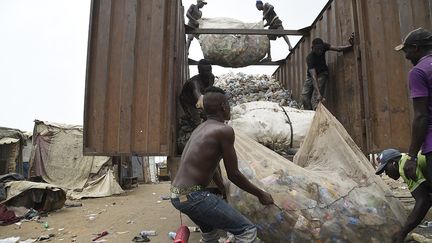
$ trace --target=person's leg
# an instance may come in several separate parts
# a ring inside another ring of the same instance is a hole
[[[284,40],[285,40],[288,45],[289,49],[290,52],[293,48],[291,44],[287,35],[284,35],[282,36]],[[283,26],[282,25],[277,28],[280,29],[284,30]]]
[[[171,202],[174,207],[182,213],[186,214],[200,229],[202,238],[200,242],[211,243],[218,243],[219,237],[217,230],[207,223],[201,217],[197,217],[203,212],[203,208],[206,208],[205,202],[208,192],[204,191],[197,191],[187,195],[187,200],[181,203],[179,198],[172,198]]]
[[[426,154],[427,171],[427,175],[425,175],[426,178],[430,185],[432,182],[432,152]]]
[[[255,225],[231,206],[224,200],[217,196],[213,194],[209,194],[209,201],[211,202],[212,208],[207,216],[212,219],[210,224],[213,228],[217,229],[221,229],[225,231],[233,234],[237,242],[243,242],[247,243],[256,241],[257,234],[257,230]]]
[[[312,80],[309,76],[305,81],[303,85],[302,94],[302,98],[303,108],[306,110],[312,110],[312,105],[311,101],[314,89],[313,86]]]
[[[205,191],[193,193],[188,195],[188,203],[190,206],[181,208],[176,206],[174,201],[173,205],[186,214],[202,228],[203,233],[209,233],[213,235],[213,229],[220,229],[232,233],[239,242],[255,242],[256,238],[256,227],[244,216],[237,211],[221,198],[215,195]]]
[[[194,35],[190,34],[188,34],[187,43],[186,44],[187,50],[189,50],[191,43],[194,38]]]
[[[328,80],[329,75],[328,74],[326,71],[325,73],[319,74],[318,77],[318,82],[320,90],[320,92],[323,97],[325,97],[325,93],[326,87]]]
[[[201,234],[201,238],[200,242],[207,243],[218,243],[220,238],[218,232],[219,231],[206,223],[201,221],[193,216],[189,216],[190,219],[200,228]]]
[[[271,52],[271,41],[269,37],[269,45],[266,53],[266,57],[261,61],[272,61]]]

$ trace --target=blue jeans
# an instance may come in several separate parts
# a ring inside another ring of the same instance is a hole
[[[237,242],[254,242],[256,239],[256,226],[245,217],[227,203],[221,198],[213,194],[206,191],[196,191],[187,195],[187,201],[183,202],[180,202],[179,198],[172,198],[171,202],[176,209],[189,216],[192,221],[199,226],[203,234],[214,232],[217,228],[231,233],[240,241]]]

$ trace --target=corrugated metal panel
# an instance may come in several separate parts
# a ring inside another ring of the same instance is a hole
[[[325,104],[341,122],[364,152],[376,152],[389,146],[406,150],[409,144],[411,104],[409,98],[406,77],[410,66],[401,53],[393,52],[393,47],[400,43],[403,37],[411,30],[420,26],[431,29],[432,25],[432,0],[378,0],[358,1],[335,0],[329,2],[315,22],[309,36],[305,36],[297,46],[295,52],[288,57],[286,63],[277,70],[275,74],[287,88],[292,88],[294,98],[300,101],[302,84],[306,77],[305,57],[310,52],[311,40],[317,36],[334,45],[342,45],[347,43],[347,39],[350,33],[355,31],[359,40],[354,51],[342,54],[330,52],[326,55],[331,75],[326,94],[327,100]]]
[[[176,106],[176,99],[179,88],[186,78],[187,71],[186,58],[184,47],[185,39],[184,31],[183,8],[180,0],[92,0],[86,84],[84,122],[84,154],[89,155],[118,155],[127,154],[150,155],[169,155],[174,153],[174,146]]]

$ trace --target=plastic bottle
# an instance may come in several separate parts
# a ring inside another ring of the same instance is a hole
[[[140,234],[143,236],[156,236],[157,234],[158,233],[154,230],[143,230],[145,231],[141,231]]]
[[[169,232],[168,235],[169,238],[173,240],[175,239],[176,235],[176,233],[174,232]]]

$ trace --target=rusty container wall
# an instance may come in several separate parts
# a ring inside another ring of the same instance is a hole
[[[357,41],[354,50],[343,53],[327,52],[327,60],[330,71],[330,80],[327,87],[325,104],[341,122],[356,142],[365,153],[377,152],[387,147],[395,147],[405,151],[408,146],[410,134],[410,125],[411,105],[408,94],[407,75],[410,66],[401,53],[397,53],[393,49],[409,31],[420,26],[431,29],[432,0],[370,0],[366,1],[358,0],[335,0],[329,2],[313,24],[309,35],[302,38],[293,54],[288,55],[286,64],[280,66],[275,75],[286,87],[293,90],[293,97],[300,102],[302,85],[306,77],[306,56],[310,52],[311,40],[316,37],[320,37],[333,45],[345,45],[351,32],[355,32]]]
[[[88,155],[121,155],[126,154],[149,155],[171,155],[174,151],[176,100],[178,88],[186,79],[187,69],[186,57],[184,48],[185,42],[183,12],[184,10],[180,0],[92,0],[87,67],[84,118],[84,153]]]
[[[306,57],[311,52],[311,43],[313,39],[318,37],[333,45],[347,45],[350,34],[355,31],[355,25],[353,15],[353,6],[350,1],[339,1],[335,0],[328,3],[312,25],[309,35],[303,37],[297,45],[294,52],[289,55],[285,64],[280,66],[275,73],[276,78],[282,82],[284,86],[293,91],[293,96],[297,101],[301,102],[301,95],[303,83],[307,77]],[[327,62],[330,70],[330,80],[327,84],[326,92],[325,96],[326,100],[325,104],[330,111],[335,115],[348,131],[358,145],[364,149],[366,142],[363,132],[363,124],[361,114],[361,108],[362,99],[360,83],[357,78],[359,72],[356,60],[356,51],[348,51],[344,53],[329,51],[326,55]]]
[[[360,40],[360,47],[362,55],[362,73],[365,101],[366,132],[368,137],[368,147],[370,152],[376,152],[389,147],[396,147],[405,152],[408,148],[410,140],[412,107],[407,82],[408,71],[412,66],[404,57],[404,53],[394,51],[394,47],[400,44],[405,35],[415,28],[422,27],[432,29],[432,0],[399,0],[395,1],[385,0],[362,1],[356,0],[359,24]]]

